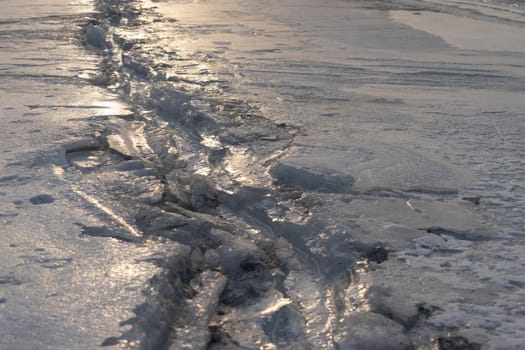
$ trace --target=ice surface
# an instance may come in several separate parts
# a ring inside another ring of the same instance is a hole
[[[162,269],[150,260],[152,254],[167,255],[166,244],[161,248],[152,243],[143,245],[129,244],[110,238],[91,237],[92,228],[112,224],[102,213],[74,193],[72,183],[63,177],[71,171],[65,157],[67,150],[92,148],[97,142],[95,135],[109,115],[118,116],[130,115],[129,107],[107,91],[94,87],[87,78],[97,71],[98,58],[82,49],[78,25],[83,25],[92,7],[91,2],[37,1],[2,2],[0,32],[2,49],[0,56],[2,91],[0,95],[2,138],[0,164],[1,219],[0,262],[0,349],[94,349],[110,338],[128,330],[130,326],[119,323],[133,318],[135,309],[147,299],[143,293],[151,278]],[[114,224],[114,228],[105,230],[118,237],[122,227]],[[144,338],[137,335],[134,339],[139,342]],[[97,162],[83,162],[88,167]]]
[[[523,177],[523,87],[525,82],[520,8],[505,3],[443,0],[352,1],[270,0],[264,3],[248,0],[168,1],[103,0],[67,4],[42,0],[7,4],[0,25],[3,131],[0,183],[0,222],[5,233],[0,243],[0,347],[24,348],[255,349],[519,349],[523,341],[523,211],[525,207]]]
[[[496,183],[515,182],[520,171],[519,150],[522,146],[507,128],[520,125],[523,63],[520,52],[521,24],[494,20],[483,14],[519,21],[519,9],[480,2],[337,2],[320,4],[312,1],[291,1],[259,4],[249,1],[214,1],[205,3],[153,3],[159,13],[179,21],[157,28],[170,34],[168,42],[159,35],[158,42],[190,61],[195,59],[191,52],[207,57],[194,63],[196,69],[171,66],[172,74],[185,77],[185,83],[207,84],[204,90],[186,85],[180,87],[201,93],[213,105],[220,104],[221,110],[240,110],[221,102],[232,99],[258,106],[260,113],[281,126],[298,126],[291,143],[278,157],[270,166],[273,183],[279,187],[277,207],[269,197],[259,205],[238,206],[257,216],[268,215],[273,233],[282,235],[295,247],[299,262],[329,277],[333,284],[318,294],[310,283],[311,294],[330,303],[329,293],[347,293],[349,300],[361,301],[376,313],[402,324],[412,343],[430,347],[428,340],[433,337],[438,347],[456,346],[498,348],[498,331],[519,338],[519,323],[515,318],[514,325],[500,323],[487,334],[483,324],[502,315],[494,310],[478,313],[482,303],[493,292],[508,301],[523,293],[518,289],[506,289],[504,279],[486,277],[496,248],[512,255],[519,249],[507,248],[517,242],[511,232],[523,226],[510,210],[498,211],[499,199],[513,208],[519,202],[495,190]],[[249,170],[258,167],[257,156],[267,151],[268,144],[254,144],[252,139],[231,137],[238,131],[229,131],[228,137],[218,137],[224,145],[225,171],[244,184],[267,186],[266,178]],[[289,287],[312,332],[339,334],[331,321],[341,315],[298,295],[296,288],[304,288],[315,274],[303,270]],[[361,281],[352,284],[367,289],[384,286],[387,293],[355,295],[340,274],[376,248],[380,243],[390,250],[388,262],[362,270]],[[231,151],[239,139],[251,149],[248,167]],[[307,310],[313,310],[327,327],[322,329]],[[509,154],[507,161],[488,161],[496,154]],[[225,178],[212,170],[211,175],[223,186]],[[371,328],[383,324],[372,316]],[[502,172],[495,169],[509,168],[514,163],[513,171]],[[443,332],[449,325],[455,335]],[[320,338],[305,338],[313,344]],[[296,229],[288,223],[300,223]],[[225,80],[229,85],[214,83]]]
[[[441,13],[427,12],[391,11],[390,15],[392,19],[408,25],[418,30],[425,31],[442,38],[453,46],[463,49],[470,50],[495,51],[520,52],[524,52],[525,42],[525,30],[514,26],[501,23],[494,23],[482,20],[478,20]]]

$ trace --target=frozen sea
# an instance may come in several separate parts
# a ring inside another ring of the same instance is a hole
[[[0,150],[0,349],[243,349],[432,350],[525,349],[525,3],[518,1],[432,0],[265,0],[74,0],[68,3],[57,0],[0,0],[0,103],[2,136]]]

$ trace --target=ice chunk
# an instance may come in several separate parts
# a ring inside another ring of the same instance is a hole
[[[349,191],[354,181],[353,177],[349,175],[330,173],[326,171],[301,168],[295,166],[282,163],[279,163],[270,170],[270,174],[274,177],[276,184],[284,187],[297,188],[310,191],[325,192],[344,193]]]
[[[96,25],[90,24],[86,28],[85,43],[96,48],[103,49],[107,48],[106,37],[107,31],[103,27]]]
[[[225,289],[221,297],[221,302],[227,305],[234,306],[238,306],[243,304],[253,298],[262,296],[271,287],[271,272],[265,255],[256,245],[241,237],[234,236],[225,231],[213,230],[214,234],[221,242],[220,252],[222,259],[221,263],[222,271],[228,279]]]
[[[391,350],[403,350],[411,347],[410,342],[407,337],[403,332],[403,328],[400,324],[385,317],[379,314],[371,312],[365,312],[352,315],[345,321],[347,329],[337,341],[340,349],[346,349]]]

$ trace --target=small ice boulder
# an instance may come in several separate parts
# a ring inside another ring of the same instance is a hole
[[[337,341],[339,348],[344,349],[390,350],[404,350],[412,348],[410,341],[404,332],[402,325],[379,314],[371,312],[353,314],[347,318],[343,327],[344,329],[341,335]]]
[[[289,164],[279,163],[273,167],[270,171],[271,176],[273,177],[276,184],[284,188],[297,189],[320,192],[347,193],[351,188],[354,182],[353,176],[332,172],[327,169],[322,170],[318,169],[313,169],[301,167]]]
[[[187,94],[182,91],[176,89],[168,86],[157,88],[152,89],[150,97],[157,102],[157,109],[160,114],[165,117],[176,119],[180,119],[184,111],[184,105],[190,101],[191,97]],[[129,66],[132,63],[128,63]]]
[[[105,49],[107,47],[106,38],[107,31],[103,27],[90,23],[86,28],[85,42],[87,45],[101,49]]]

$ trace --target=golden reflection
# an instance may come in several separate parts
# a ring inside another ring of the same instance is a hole
[[[355,282],[357,283],[352,282],[348,289],[347,288],[345,298],[348,302],[348,307],[344,315],[347,316],[350,314],[358,312],[365,312],[370,311],[371,308],[368,302],[367,293],[370,287],[370,283],[365,280],[359,280]],[[354,273],[358,276],[367,276],[367,271],[369,267],[369,264],[367,260],[356,261],[356,268]]]
[[[112,265],[109,271],[109,274],[112,279],[116,278],[121,279],[129,280],[131,278],[137,278],[135,277],[145,274],[146,270],[138,264],[129,262],[123,262],[118,264]]]
[[[104,107],[102,110],[104,115],[121,115],[130,114],[131,112],[129,108],[126,104],[119,100],[116,95],[111,95],[112,99],[105,99],[97,102],[97,106]]]
[[[202,138],[201,144],[206,147],[212,149],[217,150],[222,148],[222,145],[219,140],[217,136],[213,135],[204,135]]]
[[[138,239],[142,237],[141,232],[136,229],[128,223],[127,223],[125,219],[119,215],[109,208],[104,205],[94,197],[88,194],[77,188],[73,187],[73,192],[77,194],[83,198],[88,202],[106,214],[115,222],[119,224],[130,234],[131,238]]]
[[[259,183],[261,178],[265,173],[264,169],[257,166],[256,158],[253,155],[248,148],[231,146],[228,148],[229,154],[225,161],[225,169],[234,180],[244,185],[250,186],[254,186]]]
[[[282,298],[275,300],[273,304],[268,306],[268,307],[260,312],[260,315],[269,315],[277,311],[284,306],[291,304],[292,302],[290,299],[286,298]]]
[[[52,170],[53,174],[61,180],[64,180],[65,176],[65,172],[63,168],[55,165],[53,165]]]

